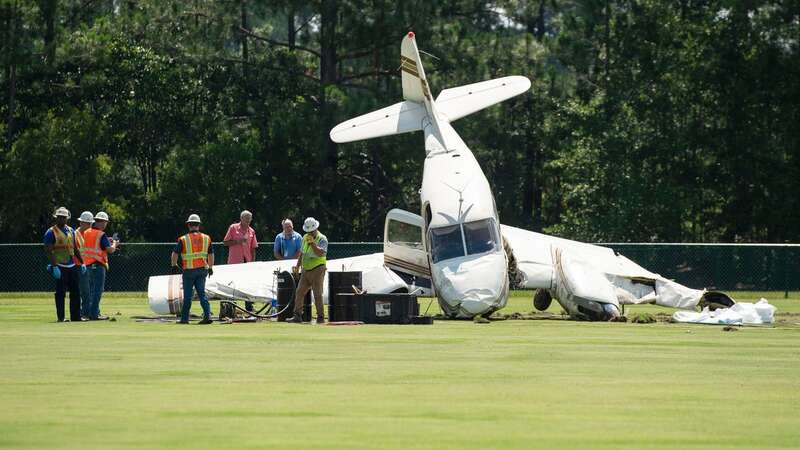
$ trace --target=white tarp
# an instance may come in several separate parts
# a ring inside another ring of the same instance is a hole
[[[711,311],[705,307],[701,312],[689,311],[678,311],[673,314],[673,320],[677,322],[688,323],[732,325],[748,325],[771,324],[774,322],[774,315],[777,309],[763,298],[756,303],[737,303],[729,308],[722,308]]]
[[[244,264],[220,265],[214,266],[214,275],[206,280],[206,294],[211,299],[247,300],[257,302],[269,302],[277,297],[277,289],[275,271],[291,271],[297,260],[285,260],[283,261],[263,261]],[[368,292],[377,293],[389,293],[409,286],[399,276],[384,266],[382,252],[356,257],[328,260],[327,265],[328,272],[351,271],[362,271],[362,288]],[[148,286],[148,299],[151,310],[158,314],[174,314],[179,312],[183,294],[181,275],[164,275],[151,277]],[[327,303],[328,289],[327,272],[323,290],[324,303]]]

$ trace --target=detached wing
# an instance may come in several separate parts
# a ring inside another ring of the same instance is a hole
[[[654,303],[661,306],[680,308],[694,308],[703,297],[704,291],[689,288],[645,269],[624,256],[608,248],[555,237],[518,228],[502,225],[501,230],[511,261],[510,272],[518,288],[547,289],[563,297],[586,299],[602,303],[636,304],[641,303]]]

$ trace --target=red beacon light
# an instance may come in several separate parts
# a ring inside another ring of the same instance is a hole
[[[416,36],[415,35],[413,31],[409,31],[407,35],[408,37],[408,38],[412,39]]]

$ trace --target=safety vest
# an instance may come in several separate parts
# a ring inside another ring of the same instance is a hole
[[[85,252],[85,242],[83,232],[79,229],[74,229],[74,236],[77,247],[82,257],[85,262],[84,250]],[[75,264],[79,264],[81,262],[77,258],[73,256],[73,260]]]
[[[89,265],[98,262],[108,269],[108,255],[107,251],[101,248],[102,237],[105,235],[104,231],[92,228],[85,231],[83,235],[84,244],[81,252],[85,265]]]
[[[53,252],[55,260],[59,264],[69,264],[73,262],[75,243],[75,233],[73,229],[65,225],[66,233],[60,229],[56,224],[50,229],[54,232],[55,241],[53,245]]]
[[[318,256],[314,253],[313,249],[306,239],[307,234],[303,236],[301,251],[302,255],[302,267],[304,271],[309,271],[321,265],[326,265],[326,255]],[[318,245],[322,240],[327,238],[322,233],[318,232],[315,241]]]
[[[181,256],[183,269],[206,268],[206,259],[211,244],[211,240],[209,236],[200,232],[191,232],[181,237],[179,240],[182,244],[182,251]]]

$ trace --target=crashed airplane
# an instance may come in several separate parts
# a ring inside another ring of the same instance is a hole
[[[533,306],[544,311],[554,298],[571,317],[586,320],[612,320],[620,316],[622,305],[650,303],[668,307],[695,309],[701,302],[730,306],[734,302],[724,294],[691,289],[652,273],[608,248],[554,237],[500,224],[491,187],[475,157],[451,125],[456,120],[530,90],[530,80],[521,76],[510,76],[444,90],[433,100],[413,33],[409,32],[401,42],[401,72],[404,101],[341,123],[330,131],[333,142],[343,143],[416,131],[423,131],[425,146],[424,172],[420,192],[421,215],[395,209],[387,214],[384,232],[384,253],[327,261],[328,271],[362,271],[365,290],[374,293],[419,291],[424,295],[435,295],[444,314],[453,318],[469,318],[479,315],[487,316],[507,305],[509,289],[537,289]],[[216,266],[214,275],[205,286],[210,298],[269,302],[277,296],[275,271],[289,271],[296,261],[270,261],[238,265]],[[173,314],[179,309],[181,296],[180,275],[150,277],[148,293],[151,310],[161,314]]]

